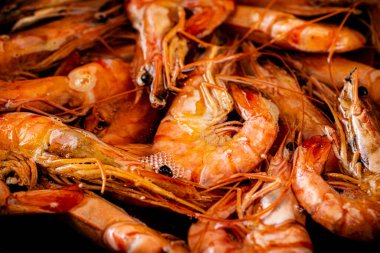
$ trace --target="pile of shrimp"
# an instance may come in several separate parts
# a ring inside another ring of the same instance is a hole
[[[380,238],[380,82],[380,3],[375,0],[348,1],[223,0],[7,0],[0,5],[0,215],[60,214],[78,231],[111,252],[313,252],[317,247],[306,223],[312,221],[339,237],[354,241],[374,242]],[[153,229],[115,203],[143,206],[153,213],[159,209],[191,219],[186,239]]]

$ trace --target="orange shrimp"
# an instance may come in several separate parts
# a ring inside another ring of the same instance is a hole
[[[214,80],[215,68],[212,63],[208,63],[205,70],[188,80],[184,88],[176,97],[171,105],[167,114],[160,124],[153,141],[153,151],[166,156],[174,163],[171,169],[180,177],[186,178],[204,185],[211,185],[222,179],[235,173],[251,171],[263,160],[277,135],[278,129],[278,109],[274,104],[257,93],[247,89],[243,89],[236,85],[230,85],[232,98],[223,84]],[[232,112],[234,102],[237,111],[246,122],[227,121],[227,115]],[[218,49],[214,48],[210,50],[214,58],[217,53]]]
[[[17,112],[0,115],[0,150],[11,150],[18,155],[26,158],[44,169],[50,175],[60,182],[59,177],[67,177],[80,181],[84,184],[91,184],[102,192],[106,191],[106,182],[111,192],[120,192],[129,197],[158,206],[167,207],[177,211],[182,212],[193,214],[194,210],[203,211],[198,205],[185,200],[186,197],[201,200],[201,196],[194,185],[180,180],[175,180],[167,176],[158,174],[146,168],[138,161],[138,157],[131,152],[120,150],[101,141],[92,134],[84,130],[68,126],[54,119],[25,112]],[[184,206],[176,209],[176,200]],[[9,155],[1,157],[5,161],[9,160]],[[175,201],[169,204],[167,199]],[[181,191],[174,189],[179,186]],[[163,196],[158,199],[158,195]]]
[[[97,21],[94,17],[94,13],[88,13],[82,15],[72,16],[45,24],[28,30],[18,32],[8,36],[2,36],[0,40],[0,50],[1,54],[0,61],[0,76],[4,79],[12,79],[16,76],[28,72],[38,72],[50,68],[53,64],[67,56],[75,50],[83,50],[93,45],[101,36],[105,36],[125,22],[126,17],[122,16],[111,18],[104,23]]]
[[[341,120],[345,127],[348,137],[349,143],[353,153],[358,152],[360,155],[362,163],[369,171],[380,175],[380,170],[379,166],[380,162],[380,149],[379,145],[380,141],[380,127],[377,115],[377,111],[372,108],[371,107],[370,101],[365,101],[365,96],[359,95],[358,78],[358,74],[355,70],[346,80],[343,88],[339,97],[341,115]]]
[[[294,176],[292,180],[292,188],[298,200],[315,221],[338,235],[357,240],[374,240],[380,236],[380,202],[378,196],[374,195],[369,195],[360,189],[354,188],[345,189],[341,192],[336,191],[325,181],[321,175],[323,171],[326,160],[331,150],[331,142],[326,138],[317,136],[304,141],[302,145],[297,148],[294,166]]]
[[[177,33],[182,31],[198,37],[203,37],[209,34],[226,19],[229,14],[233,11],[234,3],[232,0],[225,1],[215,0],[210,1],[196,0],[156,0],[158,1],[146,0],[142,1],[136,0],[127,1],[126,8],[133,25],[139,33],[138,48],[136,53],[135,62],[134,78],[136,83],[141,86],[150,85],[150,98],[151,102],[154,107],[163,107],[165,104],[165,99],[167,95],[167,89],[170,89],[178,74],[178,69],[182,67],[187,50],[187,41],[177,36]],[[189,9],[193,11],[193,15],[185,22],[185,13],[184,8]],[[169,66],[171,61],[175,66]],[[175,59],[167,59],[171,57]]]
[[[286,12],[294,15],[301,16],[312,16],[321,15],[333,12],[347,10],[342,6],[355,3],[353,1],[351,2],[344,0],[340,3],[337,1],[326,1],[304,0],[294,0],[290,2],[286,0],[237,0],[238,4],[243,4],[256,6],[261,7],[270,7],[270,9],[274,9],[280,11]],[[371,1],[377,1],[373,0]]]
[[[328,52],[332,49],[336,52],[345,52],[354,50],[363,47],[366,41],[364,36],[358,32],[344,26],[340,31],[338,26],[307,22],[292,15],[278,11],[262,8],[246,6],[237,6],[235,12],[227,19],[225,23],[236,31],[240,31],[245,34],[249,29],[253,29],[253,33],[248,38],[259,43],[265,43],[269,42],[284,48],[308,52],[319,52],[321,53]]]
[[[167,252],[188,252],[187,246],[183,241],[177,240],[171,240],[166,238],[158,232],[152,229],[137,219],[132,217],[122,209],[107,201],[94,195],[85,195],[83,200],[65,215],[71,224],[81,233],[87,236],[92,240],[112,251],[117,252],[150,252],[154,253]]]
[[[258,181],[249,191],[246,191],[242,197],[240,209],[236,206],[238,205],[236,198],[225,205],[219,203],[212,207],[208,212],[221,221],[210,221],[206,219],[202,219],[190,227],[188,238],[190,248],[192,252],[207,252],[211,251],[218,252],[268,252],[272,251],[279,252],[312,252],[312,242],[305,228],[305,215],[299,211],[299,205],[291,189],[289,183],[292,166],[290,162],[291,154],[285,147],[284,149],[284,142],[277,153],[271,160],[268,170],[268,175],[276,178],[276,181],[264,184],[262,190],[269,188],[276,184],[273,190],[261,195],[253,190],[258,188],[256,184],[261,185]],[[237,212],[238,217],[245,221],[240,222],[222,221],[229,217],[233,212]],[[258,210],[264,210],[268,208],[270,209],[254,218],[249,218],[252,213]],[[257,204],[255,201],[258,196],[262,196]]]
[[[62,0],[58,1],[46,0],[33,0],[31,1],[17,0],[10,3],[6,3],[0,10],[0,23],[3,25],[12,24],[12,31],[21,29],[46,19],[51,18],[74,15],[78,15],[97,11],[110,0]]]
[[[93,107],[92,115],[96,115],[96,122],[94,119],[94,124],[102,124],[111,118],[113,113],[109,108],[114,109],[117,105],[119,101],[117,99],[109,100],[114,96],[128,97],[127,92],[133,90],[133,86],[129,78],[129,64],[117,59],[104,59],[97,62],[87,64],[74,69],[66,76],[53,76],[44,78],[20,81],[8,82],[0,82],[0,111],[13,111],[22,109],[37,112],[41,114],[48,114],[63,113],[62,118],[70,117],[67,120],[78,115],[83,115]]]

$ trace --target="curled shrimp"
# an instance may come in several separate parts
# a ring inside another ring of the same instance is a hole
[[[165,104],[165,99],[167,95],[167,89],[172,89],[172,83],[176,81],[176,77],[179,75],[178,70],[184,65],[183,63],[188,50],[186,39],[176,36],[180,31],[185,32],[194,36],[203,37],[210,34],[214,29],[222,23],[233,10],[234,6],[234,2],[230,0],[226,1],[215,0],[211,1],[177,0],[151,1],[133,1],[127,2],[126,8],[133,25],[139,33],[138,46],[137,52],[135,58],[135,63],[136,69],[134,70],[135,82],[141,86],[150,85],[150,99],[153,106],[162,108]],[[193,15],[187,20],[185,20],[185,8],[193,11]],[[169,66],[171,61],[174,66]]]
[[[332,49],[336,52],[345,52],[354,50],[363,47],[365,43],[365,37],[356,31],[346,27],[340,30],[338,26],[307,22],[289,14],[269,9],[247,6],[237,6],[235,12],[224,22],[235,30],[239,30],[245,33],[252,29],[252,32],[249,38],[259,43],[265,43],[269,42],[284,48],[308,52],[328,52]]]
[[[339,192],[335,190],[325,181],[321,175],[323,171],[326,160],[331,150],[331,142],[326,138],[317,136],[304,141],[302,145],[298,147],[294,164],[294,176],[292,180],[292,188],[299,202],[311,216],[313,220],[327,228],[332,232],[345,237],[358,240],[374,240],[380,236],[380,203],[377,195],[369,195],[360,189],[353,187],[344,188]]]
[[[83,50],[93,45],[101,36],[105,36],[125,22],[126,17],[120,15],[116,17],[110,18],[105,22],[100,22],[94,17],[95,13],[92,12],[81,15],[72,16],[55,21],[27,30],[15,33],[9,36],[5,35],[0,38],[0,50],[1,54],[0,61],[0,75],[5,79],[13,79],[15,75],[24,74],[28,74],[28,72],[38,72],[50,68],[53,64],[67,56],[75,50]]]
[[[167,114],[160,124],[153,141],[153,152],[164,154],[173,162],[172,170],[180,177],[186,178],[204,185],[210,185],[235,173],[250,171],[266,158],[266,154],[276,137],[278,130],[278,109],[274,104],[257,93],[233,84],[229,85],[231,90],[232,97],[224,85],[215,81],[212,74],[216,71],[210,62],[201,73],[189,79],[182,91],[177,95],[169,109]],[[227,121],[227,115],[234,110],[233,104],[244,120],[244,124],[238,121]],[[213,48],[210,54],[214,57],[219,49]]]
[[[213,206],[209,211],[218,221],[202,219],[190,227],[188,238],[190,249],[194,252],[208,252],[212,250],[216,252],[266,252],[270,251],[291,252],[312,252],[312,243],[305,227],[305,216],[300,210],[299,205],[290,187],[290,178],[292,166],[290,162],[291,154],[284,146],[285,141],[281,146],[276,155],[272,158],[267,172],[269,176],[276,178],[276,181],[263,183],[264,182],[257,182],[242,194],[241,201],[237,202],[237,195],[234,200],[222,200]],[[234,212],[243,220],[233,222],[226,219]],[[255,216],[255,212],[261,212],[261,214]],[[254,202],[259,198],[258,203]]]

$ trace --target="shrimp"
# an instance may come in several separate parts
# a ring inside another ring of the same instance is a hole
[[[115,252],[150,252],[154,253],[165,252],[188,252],[187,247],[183,241],[166,239],[164,236],[150,228],[145,224],[131,216],[122,209],[107,201],[93,194],[86,194],[81,202],[73,208],[68,211],[65,215],[66,220],[79,230],[80,232],[104,247]]]
[[[276,10],[286,12],[294,15],[301,16],[312,16],[321,15],[333,12],[342,11],[347,10],[342,6],[346,6],[355,2],[356,1],[326,1],[304,0],[294,0],[290,2],[285,0],[237,0],[238,4],[243,4],[256,6],[261,7],[269,7]],[[365,2],[371,2],[371,0],[368,0]],[[377,0],[372,0],[373,2]]]
[[[5,35],[0,38],[0,50],[1,54],[0,61],[0,75],[5,79],[12,79],[17,75],[27,72],[38,72],[50,68],[53,64],[67,56],[75,50],[82,50],[92,46],[101,36],[105,36],[125,22],[126,17],[120,15],[116,17],[108,19],[107,22],[100,22],[94,18],[94,13],[87,13],[87,14],[72,16],[55,21],[27,30],[15,33],[9,36]]]
[[[284,142],[277,153],[271,160],[268,170],[268,175],[278,179],[271,183],[265,183],[262,189],[269,187],[274,184],[279,185],[273,190],[268,192],[261,197],[259,203],[253,205],[255,198],[255,194],[259,196],[258,192],[251,191],[257,187],[258,182],[252,186],[252,190],[246,192],[242,197],[241,208],[237,208],[236,200],[232,201],[232,204],[228,203],[227,207],[217,204],[212,207],[212,214],[219,218],[226,219],[235,211],[238,213],[238,217],[242,217],[245,221],[232,223],[227,221],[223,222],[209,221],[206,219],[201,220],[190,227],[188,239],[190,249],[194,252],[246,252],[250,251],[255,252],[312,252],[312,242],[305,228],[305,215],[299,211],[299,205],[290,187],[289,183],[292,166],[290,162],[291,155],[290,151],[284,148]],[[248,218],[253,210],[264,210],[268,208],[270,210],[254,218]]]
[[[249,38],[254,41],[260,43],[265,43],[269,42],[284,48],[307,52],[322,53],[328,52],[332,49],[336,52],[348,52],[363,47],[366,41],[364,36],[358,32],[344,26],[342,30],[339,30],[338,26],[307,22],[297,18],[295,16],[278,11],[262,8],[246,6],[237,6],[235,12],[224,23],[231,27],[236,31],[241,31],[245,34],[250,29],[254,29]],[[337,36],[336,41],[334,36]]]
[[[376,112],[371,106],[370,101],[366,102],[364,96],[359,97],[358,80],[358,72],[354,70],[346,80],[343,88],[339,97],[340,110],[342,116],[341,120],[345,126],[348,136],[349,143],[353,152],[359,152],[363,165],[372,173],[380,174],[380,170],[379,166],[380,162],[380,149],[379,145],[380,141],[380,130],[379,121],[377,117]]]
[[[336,55],[332,58],[331,65],[328,64],[326,56],[318,55],[299,55],[291,54],[287,59],[295,68],[309,75],[314,77],[318,80],[329,85],[332,88],[336,88],[340,89],[343,87],[347,74],[357,67],[358,80],[362,90],[370,96],[376,104],[380,106],[380,93],[378,89],[380,86],[380,71],[368,65],[350,60],[340,56]],[[330,75],[330,66],[331,70],[332,75]]]
[[[151,1],[144,0],[144,1],[133,0],[126,3],[126,8],[133,25],[139,34],[138,44],[135,60],[136,69],[134,70],[135,82],[141,86],[150,85],[150,98],[151,102],[154,107],[163,107],[165,104],[165,99],[167,95],[167,89],[171,89],[172,83],[175,82],[180,68],[184,65],[184,60],[188,50],[187,41],[176,34],[179,32],[185,32],[198,37],[203,37],[210,34],[213,30],[221,24],[234,9],[234,1],[230,0],[226,1],[215,0],[211,1],[177,0]],[[192,10],[193,14],[189,19],[185,21],[185,13],[184,8]],[[175,66],[169,66],[171,62]]]
[[[380,202],[378,196],[374,195],[369,195],[360,189],[350,187],[340,192],[333,189],[321,176],[325,162],[331,150],[331,143],[326,137],[316,136],[303,142],[302,146],[298,147],[296,152],[294,166],[294,176],[292,179],[292,188],[296,197],[299,202],[311,216],[313,220],[320,224],[332,232],[342,236],[357,240],[374,240],[380,236]]]
[[[91,0],[86,0],[82,1],[76,0],[64,0],[60,1],[44,0],[36,0],[30,1],[18,0],[11,3],[6,3],[0,10],[0,23],[3,25],[14,23],[12,26],[12,31],[24,28],[43,20],[50,18],[65,16],[85,14],[85,13],[98,11],[106,3],[111,0],[103,0],[99,1]]]
[[[84,130],[68,126],[54,119],[25,112],[17,112],[0,115],[0,150],[9,150],[32,161],[59,182],[67,182],[58,178],[62,177],[71,178],[83,183],[102,187],[98,190],[104,192],[106,188],[106,182],[108,182],[110,192],[121,192],[125,195],[143,202],[149,203],[164,207],[169,207],[176,211],[194,214],[194,210],[201,212],[204,210],[196,204],[196,200],[203,200],[195,185],[184,181],[171,179],[170,177],[158,174],[143,167],[136,156],[129,152],[118,149],[101,141],[92,134]],[[187,202],[185,198],[192,199],[195,203]],[[9,155],[3,157],[3,161],[9,160]],[[168,204],[168,199],[175,201]],[[172,204],[177,201],[181,205]],[[175,189],[177,186],[181,191]]]
[[[248,89],[244,89],[234,84],[230,85],[232,97],[222,83],[216,83],[212,75],[216,70],[211,67],[212,63],[208,63],[204,72],[189,79],[180,93],[176,97],[172,103],[165,117],[160,123],[153,142],[153,151],[158,153],[167,155],[174,163],[174,170],[180,171],[179,176],[207,186],[214,184],[219,180],[239,172],[248,172],[255,168],[262,160],[266,158],[266,154],[276,137],[278,130],[278,109],[272,102],[264,98],[259,94]],[[246,122],[227,121],[227,115],[232,112],[234,102],[237,111]],[[214,58],[218,51],[218,48],[213,48],[210,53]]]
[[[65,218],[82,233],[106,248],[114,251],[131,252],[161,252],[165,250],[168,252],[187,252],[186,246],[179,241],[169,241],[157,232],[151,229],[141,222],[127,214],[125,211],[102,198],[98,197],[94,194],[87,193],[83,193],[78,186],[58,186],[50,182],[46,181],[46,178],[40,178],[41,184],[36,185],[36,171],[32,173],[30,171],[38,169],[30,159],[24,159],[19,155],[10,151],[0,151],[2,159],[6,158],[9,160],[0,161],[0,175],[2,175],[0,182],[0,215],[51,214],[63,214],[62,218]],[[20,191],[11,193],[7,185],[16,179],[12,171],[21,176],[18,185],[28,187],[29,191]]]

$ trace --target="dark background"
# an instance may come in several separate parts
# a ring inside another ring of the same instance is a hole
[[[25,216],[0,217],[0,253],[16,253],[27,252],[50,253],[72,252],[91,253],[107,253],[108,251],[97,245],[73,229],[58,215],[31,215]],[[334,235],[309,219],[307,222],[307,227],[314,244],[314,252],[318,253],[327,252],[366,253],[371,253],[380,252],[380,241],[370,243],[358,242],[338,237]],[[155,209],[126,206],[126,210],[138,217],[152,227],[161,231],[173,234],[181,238],[186,238],[187,230],[191,223],[187,217]]]

